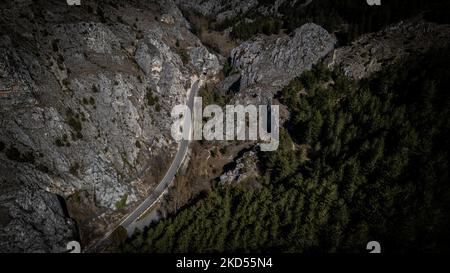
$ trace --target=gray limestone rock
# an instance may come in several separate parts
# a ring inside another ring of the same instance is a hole
[[[219,178],[219,183],[223,185],[230,184],[239,183],[251,178],[258,176],[258,167],[257,147],[249,151],[244,153],[242,156],[235,160],[235,165],[232,169],[225,172]]]
[[[320,61],[324,57],[335,48],[336,38],[320,26],[313,24],[306,24],[295,30],[291,36],[285,35],[280,37],[266,36],[260,36],[251,41],[245,42],[232,50],[231,55],[231,63],[234,70],[238,71],[240,82],[236,83],[236,75],[231,75],[232,79],[226,79],[225,83],[232,82],[235,88],[238,86],[239,91],[236,98],[241,100],[245,103],[250,101],[263,103],[268,99],[272,98],[275,93],[280,90],[294,78],[300,75],[306,70],[311,69],[313,65]],[[224,86],[229,88],[230,84],[224,84]]]
[[[112,213],[118,209],[118,204],[126,195],[126,205],[141,200],[146,192],[152,189],[141,180],[144,171],[149,173],[162,167],[157,163],[149,166],[149,157],[161,155],[170,156],[176,145],[170,134],[172,122],[170,115],[173,106],[185,102],[188,90],[197,78],[213,76],[221,69],[217,57],[209,52],[190,31],[188,24],[172,0],[163,0],[156,3],[110,1],[106,4],[83,0],[81,7],[69,6],[63,1],[48,1],[41,5],[33,1],[8,1],[0,4],[0,125],[0,182],[2,186],[0,193],[0,252],[62,252],[69,239],[77,239],[74,220],[64,213],[61,201],[82,192],[90,192],[97,208],[86,217],[94,220],[105,212]],[[179,40],[184,47],[176,46]]]
[[[340,68],[348,76],[356,79],[360,79],[369,77],[375,73],[380,71],[385,67],[409,56],[420,54],[432,49],[438,49],[448,46],[450,42],[450,26],[446,25],[440,25],[428,22],[421,19],[412,19],[391,26],[379,32],[365,35],[360,38],[351,45],[339,48],[334,52],[327,59],[330,68]]]

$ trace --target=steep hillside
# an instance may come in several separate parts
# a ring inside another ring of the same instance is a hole
[[[176,146],[170,135],[170,112],[173,105],[185,102],[188,89],[200,77],[214,76],[220,68],[217,58],[209,52],[189,30],[189,25],[172,1],[110,1],[106,2],[84,1],[80,7],[69,6],[63,1],[9,1],[0,3],[0,132],[1,222],[0,231],[2,251],[57,251],[63,249],[69,239],[78,237],[74,223],[63,210],[66,206],[79,225],[83,243],[98,235],[130,206],[145,196],[163,173]]]

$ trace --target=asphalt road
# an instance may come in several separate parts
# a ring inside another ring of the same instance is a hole
[[[189,140],[185,140],[183,139],[180,143],[177,153],[170,167],[166,173],[164,177],[158,185],[152,192],[152,194],[148,197],[132,212],[119,224],[123,227],[127,228],[135,221],[148,209],[155,203],[168,187],[173,180],[178,171],[181,166],[184,159],[187,154],[189,146]],[[192,111],[194,102],[195,95],[197,94],[199,86],[199,80],[193,84],[187,105]],[[192,121],[189,119],[185,119],[184,128],[191,130]]]
[[[92,246],[88,247],[87,251],[94,250],[104,242],[107,241],[117,228],[121,226],[129,231],[129,229],[141,216],[144,213],[156,203],[170,185],[182,164],[188,152],[189,146],[189,140],[183,140],[179,143],[179,147],[175,157],[172,162],[170,167],[161,181],[147,198],[135,209],[130,213],[117,225],[111,230],[99,241]],[[192,85],[190,94],[187,103],[188,107],[193,111],[194,99],[199,89],[199,79]],[[188,129],[192,132],[192,119],[185,119],[184,128]]]

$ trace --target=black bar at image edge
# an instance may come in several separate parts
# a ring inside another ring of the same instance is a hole
[[[169,272],[293,272],[307,272],[311,269],[322,270],[352,269],[360,272],[398,269],[400,270],[424,268],[431,272],[432,267],[444,264],[446,257],[429,255],[415,255],[411,256],[401,255],[368,254],[356,255],[335,254],[323,255],[281,254],[173,254],[24,254],[0,254],[0,261],[4,264],[10,263],[16,269],[27,269],[35,271],[40,267],[47,269],[49,266],[55,269],[60,268],[66,268],[78,272],[95,269],[103,270],[112,269],[127,272],[148,268],[147,272],[160,272],[160,270],[155,271],[155,269],[163,269]]]

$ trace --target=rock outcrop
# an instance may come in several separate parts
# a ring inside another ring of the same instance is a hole
[[[225,85],[234,92],[239,91],[237,95],[243,100],[248,100],[260,102],[265,102],[266,99],[273,97],[274,93],[286,85],[294,78],[302,74],[304,71],[309,69],[335,48],[336,38],[320,26],[313,24],[306,24],[297,29],[290,35],[283,35],[282,37],[266,36],[260,36],[252,41],[245,42],[231,51],[231,63],[234,70],[241,76],[231,75],[237,82]],[[227,78],[224,82],[231,82]]]
[[[341,68],[346,75],[356,79],[360,79],[369,77],[375,73],[380,71],[385,67],[409,56],[412,56],[427,52],[431,49],[437,49],[447,47],[450,43],[450,25],[440,25],[428,22],[421,19],[413,19],[393,25],[379,32],[365,35],[360,38],[351,45],[339,48],[328,57],[329,68]]]
[[[240,157],[236,159],[234,163],[234,167],[222,174],[219,178],[219,183],[223,185],[228,184],[232,184],[239,183],[255,178],[259,176],[258,162],[257,151],[256,147],[246,152]]]
[[[285,0],[268,3],[255,0],[245,1],[206,0],[110,1],[106,3],[89,0],[83,0],[81,6],[70,6],[64,1],[10,0],[0,4],[0,252],[64,252],[68,241],[83,239],[85,243],[103,234],[127,209],[147,195],[154,185],[143,177],[160,173],[171,159],[177,146],[170,135],[172,120],[169,116],[173,106],[185,102],[190,89],[198,79],[206,80],[216,76],[221,69],[218,58],[209,52],[191,31],[178,6],[221,22],[253,12],[274,17]],[[232,103],[266,103],[289,82],[325,58],[331,68],[341,68],[348,76],[358,79],[368,77],[403,57],[449,46],[450,26],[433,24],[417,19],[392,26],[381,32],[365,35],[349,46],[335,49],[337,38],[318,25],[306,24],[291,33],[269,36],[261,35],[238,46],[231,51],[231,74],[216,86],[223,92],[232,93]],[[220,177],[221,184],[239,183],[258,176],[256,151],[250,150],[235,161],[235,166]]]
[[[187,92],[199,77],[214,76],[220,69],[218,59],[210,53],[189,30],[189,25],[171,0],[151,2],[142,1],[98,3],[94,1],[83,1],[80,7],[67,5],[65,1],[22,1],[1,2],[0,7],[0,185],[0,251],[5,252],[62,251],[69,240],[77,237],[73,220],[63,212],[64,199],[72,199],[72,206],[79,206],[88,214],[83,217],[86,225],[140,199],[151,187],[141,179],[144,172],[160,171],[163,159],[170,160],[171,152],[177,147],[170,136],[171,119],[170,112],[174,105],[184,103]],[[80,193],[88,193],[94,208],[86,209],[78,197]],[[149,158],[161,158],[153,164],[149,164]]]

